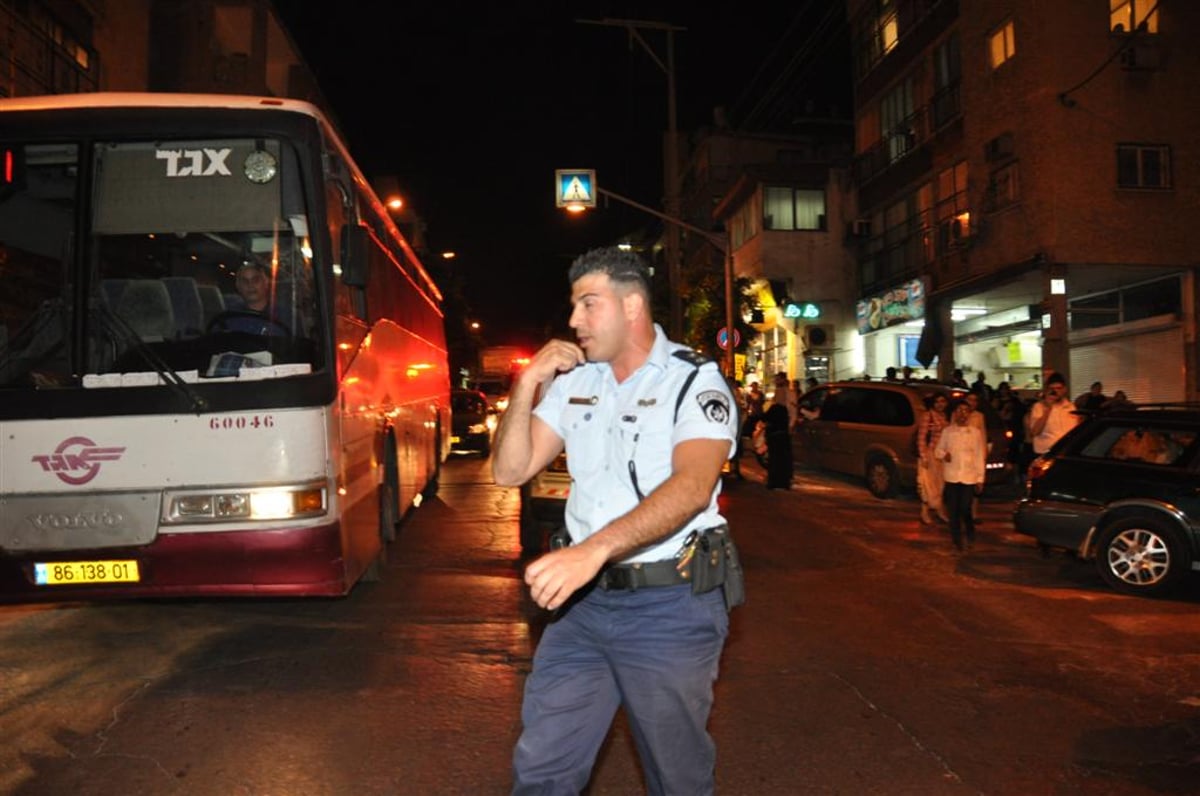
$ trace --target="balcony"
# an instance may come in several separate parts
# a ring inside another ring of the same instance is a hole
[[[957,82],[939,91],[928,104],[922,107],[893,127],[878,141],[855,158],[854,165],[855,178],[861,187],[884,173],[931,140],[938,132],[961,116],[960,86]]]

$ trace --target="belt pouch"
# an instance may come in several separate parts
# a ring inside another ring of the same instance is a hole
[[[694,543],[696,547],[691,560],[692,593],[701,594],[722,586],[727,610],[744,603],[744,580],[737,549],[724,526],[703,531]]]

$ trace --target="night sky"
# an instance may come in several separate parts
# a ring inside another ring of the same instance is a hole
[[[712,122],[714,106],[724,106],[735,126],[750,113],[756,98],[794,57],[807,25],[832,5],[840,23],[842,3],[750,4],[754,11],[739,18],[705,12],[700,4],[596,3],[395,3],[276,0],[275,4],[333,108],[354,157],[369,178],[395,174],[407,199],[427,223],[427,240],[432,251],[454,250],[472,314],[483,322],[488,343],[539,342],[548,326],[565,320],[568,263],[591,247],[614,242],[621,233],[660,222],[619,202],[576,217],[554,207],[553,177],[555,168],[595,168],[599,186],[652,207],[662,208],[662,135],[667,126],[667,76],[622,28],[583,24],[575,20],[627,19],[663,22],[688,29],[674,35],[679,130],[688,131]],[[666,60],[666,35],[658,30],[642,33],[662,61]],[[813,92],[820,95],[824,77],[813,73]]]

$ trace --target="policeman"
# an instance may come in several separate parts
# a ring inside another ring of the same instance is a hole
[[[725,570],[699,584],[694,563],[724,561],[717,551],[727,536],[717,505],[722,465],[734,449],[738,423],[731,394],[717,366],[669,339],[651,317],[649,274],[640,257],[616,248],[602,248],[579,257],[570,268],[572,313],[569,321],[578,341],[551,340],[535,355],[515,384],[493,451],[493,476],[500,486],[523,484],[565,449],[573,483],[564,515],[572,544],[542,556],[526,568],[525,580],[537,605],[558,612],[542,635],[526,685],[522,714],[523,730],[514,753],[514,793],[578,793],[583,789],[618,706],[624,706],[641,757],[649,793],[705,794],[713,792],[715,747],[706,729],[720,654],[729,630],[726,601]],[[533,406],[540,387],[549,382],[541,401]]]

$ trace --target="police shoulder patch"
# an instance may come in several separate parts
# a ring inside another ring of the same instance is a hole
[[[706,418],[711,422],[723,424],[728,423],[730,416],[730,407],[728,395],[719,390],[706,390],[697,394],[697,400]]]
[[[713,360],[705,355],[690,349],[681,349],[673,352],[674,356],[696,367],[699,367]]]

